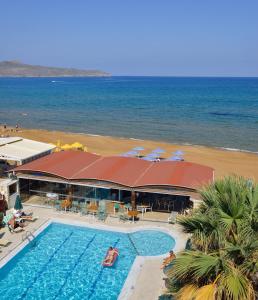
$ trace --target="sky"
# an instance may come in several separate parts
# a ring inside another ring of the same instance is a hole
[[[25,63],[61,67],[72,67],[84,69],[100,69],[116,75],[185,76],[258,76],[258,0],[90,0],[41,0],[0,0],[0,60],[19,60]]]

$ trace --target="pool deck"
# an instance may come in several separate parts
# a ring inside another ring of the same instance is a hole
[[[156,222],[147,220],[142,220],[135,223],[127,222],[124,223],[120,222],[118,218],[108,217],[104,223],[99,221],[92,217],[86,216],[81,216],[77,213],[63,213],[57,212],[52,209],[40,207],[35,207],[24,205],[24,211],[32,211],[34,216],[39,218],[34,222],[27,222],[27,226],[25,227],[25,231],[30,231],[32,234],[37,231],[42,227],[45,227],[49,222],[54,221],[68,223],[74,225],[80,225],[108,230],[121,231],[132,231],[150,228],[160,230],[169,233],[175,238],[176,242],[175,253],[183,249],[187,239],[187,235],[182,232],[180,226],[159,221]],[[123,288],[120,295],[119,299],[126,299],[157,300],[159,296],[165,288],[163,279],[165,276],[160,268],[164,256],[157,257],[137,257],[134,263]],[[0,237],[10,241],[9,245],[5,247],[1,246],[0,259],[0,264],[2,263],[24,243],[22,239],[24,235],[24,232],[15,233],[11,234],[7,228],[0,228]]]

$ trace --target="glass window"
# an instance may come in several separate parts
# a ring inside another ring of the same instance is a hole
[[[10,196],[16,193],[17,191],[17,183],[15,183],[9,186],[9,194]]]

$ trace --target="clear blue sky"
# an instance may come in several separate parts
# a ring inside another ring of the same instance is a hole
[[[258,76],[258,0],[104,0],[38,0],[2,0],[0,4],[0,60],[10,60],[17,59],[27,63],[44,65],[106,70],[115,75],[150,75],[195,76]]]

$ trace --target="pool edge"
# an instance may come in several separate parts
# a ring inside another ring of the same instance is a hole
[[[131,233],[144,230],[154,230],[162,232],[167,234],[174,239],[175,243],[173,250],[176,253],[184,249],[186,242],[181,236],[180,238],[180,233],[176,230],[165,228],[161,225],[154,226],[150,225],[141,225],[134,228],[120,228],[104,224],[97,224],[87,223],[83,221],[66,220],[57,218],[53,218],[48,220],[39,227],[33,234],[35,238],[51,224],[56,223],[68,225],[72,225],[82,227],[103,230],[124,233]],[[118,296],[117,300],[124,300],[129,299],[132,294],[143,266],[148,260],[155,259],[159,260],[167,256],[169,253],[163,253],[165,254],[154,256],[136,256],[124,283]],[[0,269],[10,261],[14,257],[26,246],[30,243],[26,240],[20,244],[8,254],[0,260]]]

